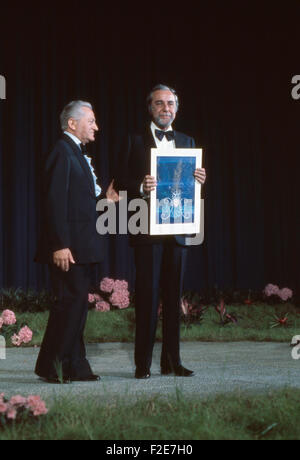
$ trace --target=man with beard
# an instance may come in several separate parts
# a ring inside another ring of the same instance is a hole
[[[161,375],[173,374],[185,377],[193,375],[193,371],[187,369],[182,365],[180,357],[180,307],[188,239],[183,236],[149,236],[149,229],[147,234],[130,235],[130,241],[135,250],[136,277],[135,294],[136,320],[135,355],[136,372],[135,377],[139,379],[148,379],[151,374],[150,370],[158,316],[158,309],[161,294],[163,314],[163,339],[161,357]],[[174,148],[195,148],[194,139],[182,133],[172,130],[172,124],[175,119],[178,108],[178,97],[173,89],[164,85],[158,85],[153,88],[147,99],[149,113],[151,117],[151,121],[143,133],[130,136],[127,148],[127,175],[126,188],[131,199],[140,197],[149,198],[149,194],[157,185],[155,179],[150,174],[150,156],[151,148],[157,148],[164,152]],[[199,183],[204,184],[206,177],[205,169],[195,169],[194,176]]]

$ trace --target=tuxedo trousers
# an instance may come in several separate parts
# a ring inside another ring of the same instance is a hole
[[[90,285],[90,275],[94,264],[71,264],[68,272],[64,272],[54,265],[49,265],[50,275],[53,289],[56,299],[56,303],[50,311],[48,323],[36,365],[35,371],[40,377],[49,378],[59,377],[58,373],[62,371],[64,378],[84,378],[91,375],[92,371],[86,357],[83,334],[88,312],[88,293]]]
[[[156,333],[159,304],[162,303],[163,331],[161,358],[161,367],[180,365],[180,305],[182,293],[187,248],[176,244],[174,238],[166,238],[163,242],[135,247],[136,282],[135,289],[136,326],[135,347],[135,363],[138,370],[145,371],[150,369],[152,361],[152,356]]]

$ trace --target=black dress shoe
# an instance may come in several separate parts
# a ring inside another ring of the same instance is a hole
[[[137,369],[135,373],[135,378],[138,379],[149,379],[151,375],[150,370],[139,370]]]
[[[173,368],[169,367],[164,368],[163,366],[161,369],[161,374],[164,375],[168,375],[173,374],[177,376],[186,377],[190,377],[194,375],[194,372],[191,370],[186,369],[186,368],[181,365],[177,365],[179,366],[174,366]]]
[[[102,380],[101,379],[99,375],[91,374],[90,376],[84,377],[76,377],[69,379],[73,382],[82,382],[87,381],[89,382]]]

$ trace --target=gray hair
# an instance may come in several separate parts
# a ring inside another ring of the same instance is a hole
[[[69,128],[68,127],[68,121],[71,117],[72,118],[76,120],[80,120],[84,115],[83,110],[82,112],[82,107],[87,107],[92,110],[93,110],[92,105],[89,103],[84,101],[78,100],[77,101],[73,101],[66,105],[61,113],[60,118],[61,129],[64,131]]]
[[[150,112],[153,94],[154,92],[159,90],[170,91],[175,97],[176,106],[176,110],[178,110],[179,104],[178,96],[177,95],[176,91],[172,88],[168,86],[161,84],[159,84],[155,86],[154,87],[151,91],[147,97],[147,106]]]

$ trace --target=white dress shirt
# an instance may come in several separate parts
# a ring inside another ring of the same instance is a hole
[[[91,158],[86,155],[83,155],[87,162],[91,172],[93,178],[95,190],[95,193],[96,197],[100,195],[102,190],[100,186],[97,183],[97,177],[95,173],[94,169],[91,163]],[[74,135],[66,131],[63,133],[67,135],[77,144],[81,151],[80,143],[81,145],[81,141]]]
[[[151,123],[151,129],[156,145],[157,148],[161,150],[168,151],[172,150],[172,149],[176,148],[175,141],[176,140],[172,140],[168,141],[165,135],[162,139],[163,140],[160,140],[156,137],[155,132],[156,129],[162,130],[161,129],[157,127],[153,121]],[[173,131],[171,124],[168,129],[164,132],[170,131]]]

